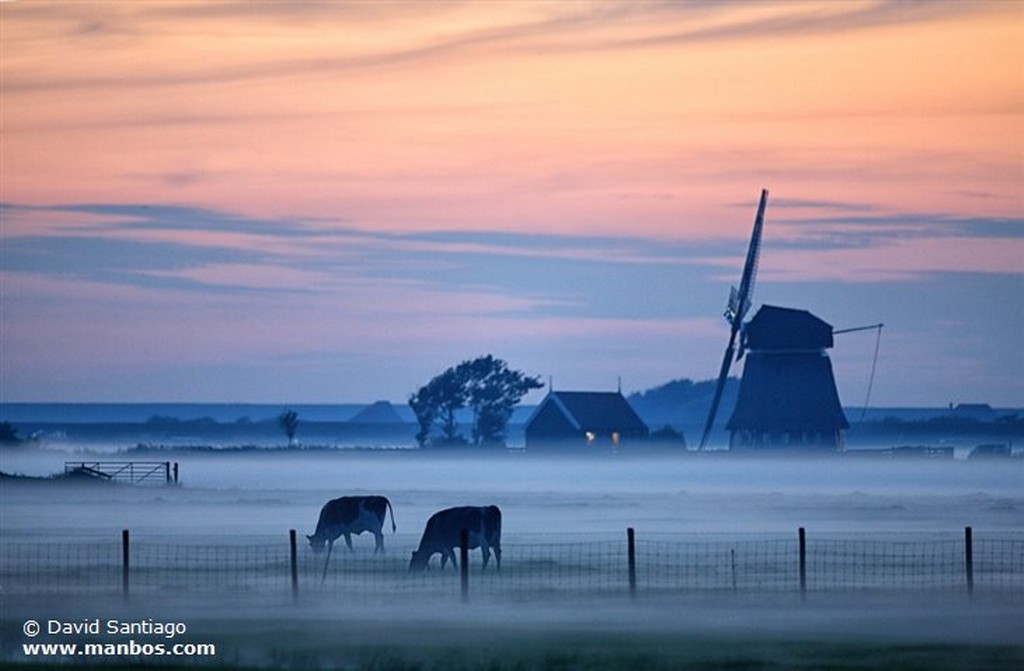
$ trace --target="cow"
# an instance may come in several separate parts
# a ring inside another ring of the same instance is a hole
[[[420,572],[427,568],[430,559],[436,553],[441,554],[441,570],[445,568],[446,562],[451,560],[453,567],[458,567],[453,549],[460,546],[460,533],[464,528],[468,533],[468,549],[480,547],[483,559],[483,568],[486,569],[490,556],[490,550],[494,551],[497,567],[500,572],[501,556],[500,536],[501,532],[501,513],[498,507],[493,505],[484,507],[457,507],[445,509],[435,513],[428,520],[417,550],[413,551],[409,567],[409,572]]]
[[[314,535],[306,535],[314,555],[321,553],[326,543],[328,549],[321,582],[325,579],[329,560],[334,541],[340,536],[344,536],[345,542],[349,550],[353,549],[350,535],[370,531],[375,537],[375,553],[384,551],[384,539],[382,529],[388,510],[391,514],[393,534],[396,529],[392,508],[388,498],[380,496],[345,496],[329,501],[322,507]]]

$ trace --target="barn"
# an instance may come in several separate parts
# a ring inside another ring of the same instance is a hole
[[[564,449],[606,447],[614,448],[645,439],[649,436],[649,429],[622,394],[614,392],[550,391],[525,424],[525,440],[527,449],[559,448]]]

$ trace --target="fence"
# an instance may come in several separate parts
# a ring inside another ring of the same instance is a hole
[[[324,575],[324,557],[299,546],[294,530],[275,541],[212,545],[131,540],[127,529],[119,541],[71,543],[5,541],[0,547],[0,590],[6,594],[202,594],[268,594],[337,593],[349,598],[381,599],[433,595],[467,599],[471,596],[540,600],[556,595],[644,595],[703,592],[793,592],[804,596],[818,592],[872,590],[943,590],[971,595],[979,589],[1024,595],[1024,538],[977,538],[968,527],[960,539],[876,540],[865,538],[807,537],[802,528],[793,538],[708,538],[658,535],[644,538],[631,532],[616,538],[505,538],[499,572],[494,558],[486,571],[480,571],[479,552],[473,551],[461,571],[432,569],[415,575],[408,572],[408,560],[418,538],[410,536],[388,536],[386,554],[376,556],[362,543],[351,553],[339,541]]]
[[[179,468],[177,462],[137,461],[68,461],[64,463],[64,475],[80,475],[104,480],[135,484],[155,484],[164,485],[177,484]]]

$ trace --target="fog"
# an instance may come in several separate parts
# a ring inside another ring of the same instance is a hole
[[[214,454],[170,451],[166,458],[179,463],[179,487],[91,487],[52,497],[21,487],[5,493],[1,520],[5,534],[90,533],[127,527],[142,533],[192,534],[285,534],[291,528],[312,530],[321,505],[329,499],[348,494],[380,494],[390,497],[400,532],[418,534],[430,513],[447,506],[497,504],[504,510],[504,534],[622,533],[627,526],[646,532],[697,533],[794,533],[799,526],[826,532],[960,532],[965,525],[988,531],[1024,531],[1024,461],[898,460],[879,458],[746,458],[720,455],[648,458],[609,454],[588,458],[539,457],[522,454],[478,455],[434,455],[405,452],[290,452]],[[43,475],[62,471],[69,454],[27,451],[4,455],[0,467],[4,472]]]
[[[793,459],[726,455],[647,456],[608,454],[576,458],[505,453],[491,455],[340,451],[209,452],[169,451],[164,458],[179,463],[180,485],[164,486],[5,482],[0,490],[0,524],[5,542],[119,539],[121,529],[130,529],[133,539],[185,544],[234,544],[313,533],[320,507],[330,498],[352,494],[382,494],[392,500],[397,535],[386,525],[385,543],[394,562],[414,546],[430,513],[449,506],[495,504],[502,507],[506,565],[514,567],[516,543],[624,538],[628,526],[641,538],[669,535],[698,539],[795,538],[799,526],[812,537],[961,539],[965,525],[988,537],[1024,539],[1024,460],[979,461],[845,457]],[[756,640],[769,657],[804,654],[787,647],[808,639],[824,645],[903,645],[908,643],[1000,646],[985,663],[991,669],[1020,662],[1019,616],[1024,613],[1018,579],[1015,591],[986,594],[969,601],[960,591],[814,594],[803,604],[795,593],[645,595],[642,599],[576,594],[463,605],[455,598],[436,603],[352,600],[337,591],[319,594],[307,585],[298,606],[283,597],[262,595],[228,599],[197,594],[122,604],[115,598],[5,598],[5,625],[51,607],[69,616],[94,617],[121,611],[205,621],[193,629],[210,633],[240,661],[271,666],[330,667],[344,654],[354,667],[388,668],[376,655],[384,644],[400,660],[436,659],[454,648],[467,649],[462,632],[470,630],[485,667],[505,649],[559,651],[559,641],[570,641],[583,667],[598,659],[632,659],[652,646],[666,652],[665,664],[690,663],[697,654],[726,655]],[[42,450],[16,450],[3,453],[0,471],[44,476],[62,471],[64,461],[80,455]],[[357,557],[371,557],[374,540],[367,534],[353,537]],[[15,660],[20,637],[4,631],[4,655]],[[521,668],[543,667],[547,658],[538,653]],[[927,663],[937,669],[950,659],[938,651]],[[347,633],[338,639],[336,624],[342,621]],[[713,638],[715,654],[700,647]],[[311,560],[304,543],[299,554]],[[339,540],[336,557],[346,551]]]

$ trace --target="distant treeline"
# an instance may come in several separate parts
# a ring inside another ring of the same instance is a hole
[[[181,444],[193,441],[244,444],[251,442],[264,445],[283,439],[278,416],[287,406],[270,404],[228,404],[142,403],[136,404],[0,403],[0,444],[17,444],[36,438],[65,438],[75,440],[123,440],[132,442]],[[1024,441],[1024,409],[991,408],[983,403],[931,408],[845,408],[850,425],[847,441],[897,444],[905,440],[942,440],[958,436],[1005,442]],[[290,406],[299,416],[298,440],[304,443],[401,444],[414,438],[416,421],[407,404],[378,401],[372,404],[312,404]],[[679,434],[689,443],[699,432],[706,418],[715,381],[678,379],[645,391],[628,394],[628,401],[654,433]],[[739,393],[739,378],[727,379],[717,429],[723,442],[726,421]],[[519,405],[509,423],[509,444],[520,444],[524,426],[536,405]],[[459,417],[460,423],[471,419]]]

